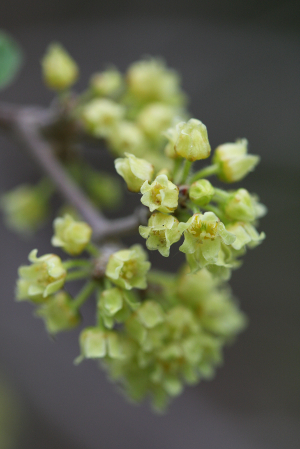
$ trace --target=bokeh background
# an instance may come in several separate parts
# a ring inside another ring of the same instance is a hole
[[[16,83],[1,94],[1,100],[46,105],[52,100],[52,94],[44,88],[40,74],[40,60],[49,42],[60,41],[82,67],[78,89],[85,87],[91,72],[102,69],[111,62],[122,70],[145,54],[160,55],[181,73],[183,86],[190,98],[190,111],[207,125],[212,147],[239,137],[248,137],[251,153],[262,155],[260,167],[243,181],[243,186],[257,193],[270,210],[260,227],[267,233],[267,240],[254,251],[248,253],[243,267],[232,275],[231,285],[249,319],[249,327],[225,353],[225,363],[214,380],[186,390],[173,404],[165,416],[155,416],[146,405],[137,407],[127,403],[91,361],[74,368],[73,361],[78,353],[77,332],[60,335],[54,343],[47,336],[42,322],[34,318],[29,304],[15,304],[13,293],[17,267],[26,261],[31,247],[38,247],[42,253],[50,252],[51,225],[39,232],[33,241],[22,241],[1,224],[0,279],[1,290],[0,313],[0,379],[5,379],[5,392],[13,390],[13,400],[17,410],[14,420],[15,434],[21,436],[13,448],[112,449],[140,447],[144,449],[278,449],[298,449],[300,445],[299,404],[300,353],[299,248],[299,174],[300,152],[299,118],[300,112],[300,5],[299,1],[217,0],[153,1],[51,0],[3,0],[0,4],[0,27],[11,33],[21,44],[26,54],[26,62]],[[20,146],[0,135],[0,188],[3,192],[19,183],[37,179],[39,171]],[[87,155],[97,166],[112,171],[112,162],[91,148]],[[122,214],[134,207],[137,198],[129,196]],[[170,262],[174,270],[180,261],[180,255],[173,252]],[[93,311],[86,307],[85,318],[87,322]]]

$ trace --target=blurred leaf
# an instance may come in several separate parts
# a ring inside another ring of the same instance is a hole
[[[0,89],[2,89],[11,83],[16,75],[21,65],[22,59],[22,52],[20,48],[16,42],[12,38],[2,31],[0,29]]]

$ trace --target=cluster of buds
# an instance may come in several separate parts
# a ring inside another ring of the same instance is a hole
[[[185,255],[187,264],[174,275],[152,270],[147,251],[139,243],[125,249],[121,243],[99,247],[92,242],[92,227],[71,212],[55,219],[52,244],[74,258],[63,261],[58,255],[50,254],[38,257],[36,249],[29,254],[30,265],[20,267],[16,293],[18,301],[29,300],[36,306],[36,316],[43,318],[48,333],[53,334],[75,328],[81,320],[80,307],[93,296],[96,302],[96,321],[82,330],[79,338],[80,354],[76,362],[86,359],[100,360],[112,379],[118,382],[130,397],[137,401],[150,397],[155,408],[163,409],[171,398],[180,394],[185,384],[193,384],[204,378],[210,378],[221,361],[223,347],[245,328],[246,321],[226,283],[233,269],[239,267],[247,248],[253,248],[263,241],[265,234],[257,232],[258,220],[267,212],[256,196],[245,189],[225,190],[216,187],[207,178],[214,175],[227,184],[240,181],[257,166],[260,157],[248,154],[246,138],[218,146],[213,153],[211,165],[196,168],[191,164],[206,161],[212,153],[205,124],[189,115],[185,108],[185,96],[181,90],[179,76],[159,59],[146,59],[132,64],[124,75],[115,68],[95,73],[91,78],[87,90],[78,96],[66,94],[78,78],[79,71],[75,62],[60,45],[52,45],[42,61],[44,81],[52,89],[59,92],[68,123],[74,124],[79,138],[90,136],[93,142],[104,141],[115,159],[115,170],[124,180],[129,191],[139,194],[141,203],[149,210],[147,223],[138,227],[147,249],[168,257],[174,244]],[[74,142],[71,138],[67,154],[62,153],[61,158],[71,176],[88,193],[95,206],[108,207],[117,204],[121,196],[119,186],[123,181],[96,170],[77,157]],[[46,215],[46,194],[23,185],[18,189],[3,196],[1,204],[10,226],[22,231],[36,228]],[[85,284],[73,299],[67,290],[68,282],[85,279]]]

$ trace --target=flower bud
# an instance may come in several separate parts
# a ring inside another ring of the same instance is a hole
[[[53,254],[47,254],[38,258],[37,255],[37,250],[33,250],[29,255],[29,261],[33,264],[29,266],[21,266],[19,269],[19,276],[20,278],[17,284],[17,299],[20,300],[27,299],[38,302],[46,298],[61,289],[65,282],[66,272],[59,257]]]
[[[241,188],[231,194],[227,200],[224,205],[224,211],[227,217],[234,220],[248,222],[252,222],[257,218],[261,217],[266,214],[266,209],[263,205],[258,203],[255,197],[251,196],[246,189]]]
[[[127,151],[137,156],[142,155],[145,151],[146,144],[145,137],[143,133],[135,123],[128,121],[119,121],[113,129],[108,138],[108,143],[113,152],[122,157]]]
[[[196,204],[200,206],[204,206],[208,204],[211,200],[213,196],[215,191],[212,185],[208,180],[203,179],[195,182],[190,186],[189,191],[189,198]]]
[[[127,81],[130,93],[136,97],[139,101],[146,102],[160,101],[175,104],[182,102],[182,96],[179,85],[180,80],[176,72],[167,68],[163,61],[154,59],[139,61],[131,65],[127,73]]]
[[[210,145],[208,140],[207,129],[205,125],[200,121],[196,119],[191,119],[187,122],[181,122],[177,124],[173,134],[170,130],[169,134],[174,142],[174,151],[180,156],[185,158],[190,161],[194,161],[208,158],[210,154],[211,150]]]
[[[137,158],[132,154],[128,153],[125,153],[126,158],[119,158],[115,160],[115,167],[118,174],[123,177],[126,183],[129,190],[135,192],[139,192],[141,187],[145,181],[151,181],[154,171],[153,165],[143,159]]]
[[[85,182],[87,191],[89,194],[93,202],[103,208],[112,209],[120,204],[122,197],[122,193],[121,180],[115,176],[113,176],[105,172],[101,172],[90,168],[86,172],[86,177]]]
[[[247,152],[248,141],[245,139],[241,139],[233,143],[226,143],[216,148],[213,159],[213,163],[219,165],[219,171],[218,175],[221,180],[229,183],[238,181],[244,178],[249,172],[254,170],[255,166],[259,163],[260,159],[259,156],[253,155],[248,155]]]
[[[75,221],[71,216],[66,214],[64,217],[59,217],[54,220],[54,229],[55,233],[51,241],[52,245],[56,247],[62,247],[64,251],[71,255],[79,255],[85,248],[90,241],[92,233],[92,229],[87,223],[83,222]]]
[[[173,119],[175,111],[171,106],[161,103],[152,103],[144,108],[140,113],[137,118],[137,122],[140,127],[143,131],[150,139],[157,140],[162,140],[162,133],[170,126]]]
[[[90,81],[90,85],[94,94],[97,96],[112,96],[119,93],[123,85],[123,81],[121,73],[113,68],[99,73],[95,73],[92,77]]]
[[[120,341],[119,337],[116,332],[110,331],[103,331],[102,329],[95,327],[90,327],[85,329],[81,332],[79,340],[80,344],[81,352],[81,356],[78,357],[75,362],[78,363],[84,359],[97,359],[107,357],[114,359],[122,358],[122,354]]]
[[[60,291],[54,295],[49,298],[42,306],[40,306],[36,312],[36,315],[44,319],[47,330],[50,334],[55,334],[62,331],[69,330],[75,327],[79,324],[80,320],[80,316],[77,310],[73,306],[72,302],[72,298],[65,291]]]
[[[104,290],[101,294],[98,301],[98,305],[97,305],[100,317],[102,318],[105,326],[110,329],[114,326],[114,322],[117,321],[118,323],[123,322],[128,318],[132,310],[136,309],[140,304],[132,298],[128,298],[127,293],[123,290],[119,288],[109,288],[111,289]]]
[[[177,186],[170,181],[166,175],[162,174],[162,175],[157,176],[150,186],[148,182],[149,181],[145,181],[141,188],[141,192],[143,195],[141,199],[142,204],[143,204],[149,208],[152,213],[155,210],[165,213],[173,213],[178,206],[178,199],[179,191]]]
[[[141,305],[137,311],[137,317],[146,328],[150,329],[154,327],[163,322],[164,322],[164,313],[162,307],[156,301],[148,300]]]
[[[125,112],[124,107],[109,99],[102,98],[92,100],[83,107],[81,117],[85,126],[87,131],[96,137],[101,138],[108,137],[116,123],[122,119]]]
[[[75,62],[61,45],[57,44],[51,44],[42,60],[42,66],[43,74],[45,82],[50,89],[57,90],[63,90],[68,88],[76,82],[79,73],[77,64]]]
[[[1,197],[0,204],[5,215],[5,219],[8,226],[14,230],[21,233],[29,233],[35,231],[45,219],[47,215],[47,203],[42,195],[37,188],[27,185],[21,185],[16,188],[6,193]]]
[[[224,225],[213,212],[207,212],[204,214],[195,214],[185,223],[179,223],[179,229],[184,232],[185,240],[179,249],[183,252],[187,254],[187,258],[193,272],[195,272],[209,264],[213,264],[218,262],[218,258],[221,248],[221,243],[228,245],[232,244],[235,241],[236,237],[225,229]]]
[[[147,253],[143,249],[141,245],[133,245],[130,249],[120,250],[111,255],[108,262],[105,273],[108,278],[117,285],[128,290],[134,288],[145,289],[147,285],[146,278],[146,274],[149,270],[151,265],[150,262],[146,261],[147,257]]]
[[[179,221],[175,217],[157,212],[150,217],[148,222],[148,226],[139,226],[139,232],[142,237],[147,239],[146,245],[149,250],[158,250],[163,257],[168,257],[170,252],[170,247],[173,243],[177,242],[180,238],[182,233],[178,228]]]

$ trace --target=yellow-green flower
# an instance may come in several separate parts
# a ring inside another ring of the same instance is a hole
[[[90,241],[92,233],[92,229],[87,223],[74,220],[70,215],[67,214],[63,217],[59,217],[54,220],[54,229],[55,233],[51,241],[52,245],[56,247],[62,247],[68,254],[73,255],[79,255],[85,248]]]
[[[211,200],[213,196],[215,191],[211,183],[207,180],[206,179],[202,179],[195,182],[190,186],[189,191],[189,198],[196,204],[200,206],[204,206],[208,204]]]
[[[51,44],[42,60],[42,68],[44,80],[48,87],[54,90],[63,90],[69,87],[75,83],[78,77],[79,73],[78,67],[74,60],[70,56],[62,46],[58,44]]]
[[[32,250],[28,258],[32,265],[28,266],[21,266],[18,271],[19,275],[19,279],[17,285],[17,299],[20,300],[27,299],[38,302],[41,301],[61,289],[65,282],[66,272],[59,257],[53,254],[47,254],[38,258],[37,255],[37,250]]]
[[[115,287],[104,290],[101,294],[98,300],[97,306],[99,313],[99,315],[102,319],[106,327],[111,329],[114,325],[115,321],[120,323],[125,321],[129,316],[132,310],[134,310],[139,307],[140,304],[133,295],[130,297],[130,293],[120,288]]]
[[[122,157],[127,151],[136,156],[142,155],[145,151],[146,145],[146,140],[144,135],[140,128],[136,124],[132,122],[123,120],[117,123],[108,137],[108,143],[113,152]]]
[[[149,250],[158,250],[163,257],[168,257],[170,252],[170,246],[179,240],[182,234],[182,232],[178,229],[179,221],[174,217],[170,215],[163,214],[159,212],[155,212],[150,218],[148,222],[148,226],[140,226],[139,231],[140,235],[147,240],[146,245]]]
[[[121,73],[116,69],[113,68],[99,73],[95,73],[92,77],[90,81],[90,85],[94,94],[98,96],[113,96],[121,91],[123,84],[123,79]]]
[[[247,222],[251,222],[258,218],[262,217],[266,212],[265,206],[257,202],[256,198],[250,194],[246,189],[241,188],[231,194],[230,194],[228,198],[224,204],[224,211],[227,217],[234,220]]]
[[[36,315],[42,318],[45,322],[46,327],[47,331],[51,334],[55,334],[62,331],[69,330],[75,327],[79,324],[80,320],[80,315],[75,307],[74,309],[72,302],[72,298],[65,291],[61,291],[50,297],[47,301],[36,310]]]
[[[221,243],[228,245],[232,244],[236,238],[234,235],[227,231],[224,225],[214,213],[210,212],[207,212],[203,214],[195,214],[185,223],[179,223],[179,229],[184,232],[185,240],[179,249],[183,252],[187,254],[189,263],[193,265],[192,270],[195,271],[206,266],[207,265],[216,263],[221,249]]]
[[[122,119],[125,113],[124,107],[113,101],[109,99],[103,98],[96,98],[85,105],[82,110],[81,117],[87,131],[96,137],[104,138],[109,136],[116,123]]]
[[[151,103],[144,108],[140,113],[137,118],[137,122],[140,127],[148,138],[155,140],[162,140],[162,134],[171,124],[175,114],[174,108],[166,104],[162,103]]]
[[[232,224],[227,225],[226,228],[228,231],[236,236],[236,240],[232,243],[232,247],[236,250],[239,250],[243,248],[247,245],[248,247],[253,248],[261,243],[265,238],[265,233],[263,232],[259,234],[256,229],[252,224],[248,223],[241,222],[237,222]]]
[[[149,185],[148,181],[145,181],[141,188],[141,192],[143,195],[141,199],[142,204],[143,204],[149,208],[152,213],[155,210],[165,213],[173,213],[178,206],[178,199],[179,191],[177,186],[171,182],[165,174],[161,174]]]
[[[190,161],[194,161],[208,158],[210,154],[211,150],[208,138],[207,129],[205,125],[200,121],[196,119],[191,119],[187,122],[181,122],[176,125],[174,132],[170,131],[166,133],[166,137],[170,136],[171,140],[174,144],[174,152],[178,154],[181,157],[185,158]],[[168,149],[167,154],[172,157],[170,149]]]
[[[90,327],[83,330],[80,335],[79,342],[80,342],[81,354],[76,360],[76,363],[78,363],[84,359],[100,359],[106,357],[117,359],[122,358],[122,354],[121,343],[119,335],[115,332],[111,331],[103,331],[102,329],[95,327]]]
[[[118,174],[123,177],[126,183],[129,190],[135,192],[139,192],[141,188],[145,181],[151,181],[154,171],[153,165],[146,161],[146,160],[135,157],[134,155],[129,153],[125,153],[125,158],[119,158],[115,160],[115,168]]]
[[[37,187],[29,186],[31,185],[21,185],[16,188],[6,193],[1,197],[0,204],[5,216],[5,220],[8,226],[14,230],[21,233],[30,233],[36,230],[46,218],[48,212],[47,203]]]
[[[152,265],[147,260],[147,254],[143,249],[141,245],[133,245],[131,248],[118,251],[110,256],[106,269],[106,276],[117,285],[128,290],[134,288],[145,289],[147,285],[146,279],[146,275]]]
[[[260,160],[259,156],[247,154],[248,141],[245,139],[241,139],[233,143],[225,143],[216,148],[213,159],[213,163],[218,165],[219,169],[218,175],[221,180],[229,183],[238,181],[245,177],[249,172],[253,170]]]
[[[154,59],[149,59],[136,62],[129,67],[127,74],[127,81],[129,89],[129,92],[141,102],[151,102],[160,101],[168,103],[175,104],[182,102],[182,94],[179,86],[180,80],[178,74],[174,71],[167,68],[162,60]]]

